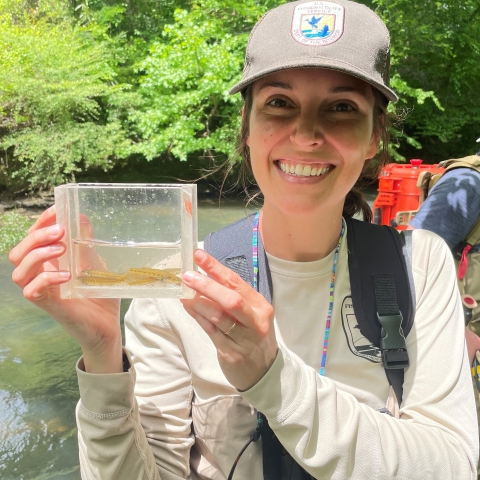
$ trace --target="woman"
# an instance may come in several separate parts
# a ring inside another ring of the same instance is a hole
[[[272,304],[246,282],[203,250],[196,250],[195,262],[207,275],[187,271],[182,280],[198,293],[192,300],[134,300],[126,317],[126,350],[122,350],[117,300],[59,300],[57,286],[69,278],[69,272],[58,272],[54,260],[64,252],[63,231],[54,225],[56,212],[48,209],[9,257],[16,266],[13,279],[24,290],[25,297],[53,315],[82,346],[83,356],[77,367],[81,398],[77,411],[82,472],[85,479],[225,479],[257,424],[257,410],[263,413],[283,446],[281,478],[305,478],[296,463],[314,478],[357,479],[463,479],[475,477],[478,443],[468,363],[464,349],[462,311],[455,283],[454,267],[446,245],[433,234],[416,230],[413,235],[413,276],[417,301],[415,323],[406,341],[412,363],[405,373],[403,402],[399,406],[379,360],[363,353],[351,301],[344,217],[362,208],[352,189],[377,152],[384,128],[387,102],[397,97],[388,86],[389,37],[383,22],[365,6],[344,0],[332,2],[293,2],[270,11],[254,28],[249,42],[243,79],[230,93],[242,91],[245,101],[241,146],[265,200],[262,212],[252,220],[252,238],[264,244],[274,295]],[[269,461],[265,438],[248,446],[238,463],[234,478],[264,479],[263,465]]]

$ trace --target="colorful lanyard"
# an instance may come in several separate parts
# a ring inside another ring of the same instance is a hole
[[[330,327],[333,308],[335,282],[336,270],[339,252],[345,231],[345,222],[342,217],[342,227],[341,232],[337,246],[335,250],[331,275],[331,279],[329,295],[329,305],[325,328],[325,331],[322,356],[320,370],[320,375],[324,376],[329,339]],[[260,212],[257,212],[254,218],[253,229],[252,248],[253,270],[253,283],[254,289],[258,291],[258,228]]]

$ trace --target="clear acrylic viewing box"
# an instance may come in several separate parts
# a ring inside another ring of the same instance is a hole
[[[60,269],[70,271],[72,276],[69,282],[61,286],[61,298],[149,298],[168,297],[187,298],[193,296],[193,291],[184,285],[179,278],[186,270],[194,270],[193,252],[197,245],[197,206],[196,185],[170,184],[84,184],[65,184],[55,188],[55,199],[57,223],[65,229],[64,241],[67,247],[66,253],[60,259]]]

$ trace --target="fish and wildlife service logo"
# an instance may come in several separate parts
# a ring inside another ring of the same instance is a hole
[[[293,15],[291,31],[293,38],[298,42],[304,45],[316,45],[323,46],[331,44],[338,40],[342,36],[344,27],[344,7],[336,3],[325,1],[313,1],[311,2],[303,3],[296,6]]]

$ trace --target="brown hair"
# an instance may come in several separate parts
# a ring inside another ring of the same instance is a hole
[[[390,137],[389,132],[389,120],[387,114],[388,100],[380,91],[372,87],[375,99],[374,110],[374,130],[381,140],[380,150],[374,158],[366,160],[359,178],[346,197],[342,215],[350,217],[361,212],[365,221],[372,222],[372,212],[361,190],[377,180],[381,170],[390,161],[389,148]],[[244,101],[244,109],[241,127],[237,141],[236,151],[241,158],[239,181],[249,198],[249,203],[261,195],[260,189],[252,195],[249,186],[254,182],[249,149],[246,142],[249,134],[249,125],[250,115],[253,103],[252,86],[248,86],[242,93]]]

